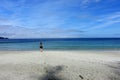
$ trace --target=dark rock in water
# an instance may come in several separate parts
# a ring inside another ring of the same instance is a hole
[[[80,78],[83,79],[84,79],[83,76],[79,75]]]
[[[0,38],[1,39],[7,39],[9,38],[1,37]]]

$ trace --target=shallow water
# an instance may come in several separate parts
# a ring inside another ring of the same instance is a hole
[[[0,42],[0,50],[39,50],[39,46],[40,42],[42,42],[45,50],[119,50],[120,48],[120,38],[65,38],[67,39],[63,38],[61,39],[55,38],[57,39],[1,39]]]

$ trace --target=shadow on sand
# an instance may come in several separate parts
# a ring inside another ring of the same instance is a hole
[[[58,77],[57,75],[62,69],[63,71],[63,66],[58,66],[54,67],[51,67],[45,68],[46,74],[44,76],[39,78],[38,80],[65,80],[61,77]]]
[[[110,76],[109,79],[112,80],[120,80],[120,62],[117,62],[117,66],[114,66],[114,63],[113,65],[109,65],[107,66],[111,68],[113,73],[114,73],[114,76]]]

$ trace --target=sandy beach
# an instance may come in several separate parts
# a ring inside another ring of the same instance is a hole
[[[36,51],[0,51],[0,80],[120,80],[120,51],[45,51],[41,53],[42,52]]]

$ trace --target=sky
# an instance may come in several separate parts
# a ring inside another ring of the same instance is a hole
[[[15,38],[100,38],[116,37],[120,38],[120,1],[118,0],[0,0],[0,36],[2,37]]]

